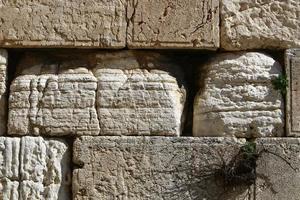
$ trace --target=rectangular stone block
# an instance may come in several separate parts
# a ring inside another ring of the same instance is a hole
[[[256,143],[257,143],[257,151],[260,155],[256,163],[257,164],[256,171],[257,178],[256,179],[256,198],[254,198],[258,200],[291,199],[299,199],[300,193],[300,184],[299,180],[300,174],[300,140],[292,138],[272,138],[268,139],[258,139]]]
[[[257,1],[251,0],[220,0],[221,10],[220,14],[221,16],[221,48],[227,50],[233,51],[234,50],[259,49],[261,48],[266,49],[283,49],[300,47],[300,33],[299,35],[300,25],[299,15],[300,9],[300,0],[291,0],[287,1],[281,0],[261,0]]]
[[[290,136],[300,136],[300,107],[299,103],[300,99],[300,85],[299,87],[300,81],[300,49],[290,49],[286,51],[285,58],[286,72],[288,83],[287,93],[286,98],[286,125],[287,135]]]
[[[104,0],[70,1],[50,0],[23,1],[19,0],[17,1],[0,1],[0,46],[4,47],[84,47],[117,48],[121,48],[125,47],[126,35],[126,0],[112,0],[108,1]]]
[[[227,187],[228,184],[222,171],[233,162],[241,147],[245,141],[232,138],[184,138],[162,137],[86,137],[77,138],[73,146],[73,160],[80,168],[73,170],[73,198],[77,200],[86,199],[178,199],[244,199],[251,196],[252,192],[251,188],[238,185]]]
[[[68,144],[61,140],[48,139],[44,139],[40,137],[28,137],[16,138],[0,137],[0,199],[6,200],[7,199],[17,200],[38,199],[61,200],[65,200],[70,199],[71,171],[71,159]]]
[[[127,17],[129,22],[128,27],[127,40],[129,48],[184,48],[215,49],[219,47],[219,0],[184,0],[172,1],[156,0],[152,1],[144,0],[131,0],[128,6]]]
[[[53,136],[76,135],[143,135],[178,136],[182,133],[184,118],[184,109],[186,98],[186,93],[182,70],[163,55],[151,52],[117,51],[117,52],[74,54],[70,58],[70,54],[29,53],[25,56],[17,67],[17,72],[10,89],[9,107],[8,134],[13,135],[48,135]]]
[[[7,68],[7,58],[8,56],[6,50],[2,49],[0,49],[0,135],[2,135],[6,133],[7,119],[7,98],[6,94]]]

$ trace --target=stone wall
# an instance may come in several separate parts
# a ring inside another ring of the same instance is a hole
[[[0,0],[0,200],[28,200],[115,199],[138,200],[142,199],[169,200],[177,199],[238,200],[251,199],[261,200],[286,199],[299,200],[300,128],[299,96],[300,38],[300,0],[283,1],[277,0],[258,1],[248,0],[182,0],[174,1],[152,0],[101,0],[75,1],[43,0],[23,1]]]

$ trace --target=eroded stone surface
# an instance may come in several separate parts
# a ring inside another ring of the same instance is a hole
[[[35,199],[64,200],[70,199],[71,169],[70,152],[66,143],[62,141],[50,139],[44,139],[40,137],[6,138],[0,136],[0,199],[23,200]]]
[[[115,48],[120,48],[125,47],[126,33],[126,0],[116,0],[108,1],[104,0],[72,1],[48,0],[36,0],[34,1],[0,1],[0,46],[17,47],[21,46],[34,47],[40,46],[71,47],[79,46],[92,47]]]
[[[58,136],[67,135],[160,135],[177,136],[181,134],[184,118],[183,112],[186,97],[186,93],[183,83],[183,74],[177,65],[159,54],[128,51],[90,54],[76,60],[68,58],[59,61],[50,56],[31,54],[17,68],[17,76],[12,83],[9,101],[9,120],[8,124],[9,134],[26,135],[30,134],[41,135],[54,135]],[[55,64],[45,64],[49,61]]]
[[[177,65],[170,64],[168,60],[162,60],[162,56],[158,54],[132,54],[132,52],[119,53],[98,55],[99,65],[95,68],[94,73],[98,80],[97,101],[97,111],[101,129],[100,134],[103,135],[167,135],[172,136],[181,134],[183,122],[183,112],[186,96],[185,88],[182,84],[183,76]]]
[[[214,49],[219,47],[219,0],[200,0],[196,1],[192,0],[167,1],[157,0],[152,1],[144,0],[134,0],[129,2],[129,8],[127,14],[129,25],[127,36],[127,40],[129,48],[197,48]]]
[[[247,137],[270,136],[282,136],[284,132],[284,122],[283,99],[280,91],[275,90],[272,81],[281,74],[281,69],[280,64],[270,57],[260,53],[249,53],[223,54],[213,58],[213,60],[205,65],[202,71],[204,81],[204,85],[199,91],[195,99],[194,106],[193,136],[228,136]]]
[[[300,79],[299,80],[300,70],[299,71],[300,63],[300,49],[291,49],[286,51],[285,60],[286,68],[285,68],[287,76],[288,84],[287,93],[286,98],[287,96],[286,111],[286,119],[287,135],[290,136],[299,136],[300,134],[300,109],[299,105],[300,91],[299,85]]]
[[[7,71],[7,54],[6,50],[2,49],[0,49],[0,135],[2,135],[6,133],[7,114],[7,104],[6,89]]]
[[[294,47],[300,47],[300,33],[299,35],[300,25],[299,15],[300,9],[300,0],[294,0],[285,1],[279,0],[266,0],[262,1],[244,0],[221,0],[221,47],[227,50],[241,50],[248,49],[271,48],[271,49],[276,48],[284,49]]]
[[[90,71],[78,63],[66,63],[61,65],[57,64],[43,65],[42,62],[37,65],[33,65],[29,67],[24,66],[20,67],[21,73],[13,82],[11,86],[11,93],[9,101],[9,113],[8,130],[9,134],[27,135],[31,134],[40,135],[44,134],[61,136],[62,135],[95,135],[99,133],[99,124],[95,107],[97,81]]]
[[[186,138],[164,137],[81,137],[74,142],[73,161],[83,168],[73,170],[73,196],[75,200],[86,199],[229,199],[245,199],[248,195],[248,190],[242,187],[230,188],[224,186],[224,180],[216,175],[218,170],[225,164],[230,162],[244,143],[244,140],[238,140],[231,138]]]
[[[261,200],[286,199],[286,198],[293,199],[299,199],[300,193],[299,171],[300,161],[300,140],[295,138],[273,138],[271,139],[259,139],[257,142],[257,151],[261,152],[257,162],[257,166],[256,171],[257,175],[256,186],[256,199]]]

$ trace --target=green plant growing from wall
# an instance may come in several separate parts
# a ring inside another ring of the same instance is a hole
[[[279,75],[276,79],[272,80],[272,83],[274,87],[274,89],[281,91],[281,92],[284,96],[287,92],[288,82],[287,76],[283,74]]]

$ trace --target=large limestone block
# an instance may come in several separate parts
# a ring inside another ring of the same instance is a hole
[[[219,0],[186,0],[170,1],[156,0],[152,1],[144,0],[132,0],[129,4],[127,14],[129,24],[128,25],[127,40],[129,48],[191,48],[214,49],[219,47]]]
[[[177,136],[181,135],[184,118],[183,112],[186,96],[186,92],[182,84],[183,76],[181,71],[177,65],[171,64],[169,60],[157,54],[147,54],[128,51],[130,52],[121,52],[102,54],[97,56],[98,66],[94,69],[94,73],[98,80],[97,99],[97,111],[101,129],[100,135],[156,135]]]
[[[286,67],[287,68],[285,68],[287,76],[288,84],[287,92],[286,99],[287,97],[286,110],[286,121],[287,135],[290,136],[300,136],[300,107],[299,103],[300,95],[300,90],[299,86],[300,78],[300,49],[290,49],[286,51],[285,59]]]
[[[126,0],[89,0],[85,1],[81,0],[71,1],[49,0],[36,0],[34,1],[0,1],[0,46],[15,47],[38,47],[42,46],[49,47],[90,47],[113,48],[120,48],[125,47],[126,35]]]
[[[8,138],[0,137],[0,199],[23,200],[39,199],[60,200],[65,200],[70,199],[71,169],[71,158],[67,143],[59,140],[45,139],[38,137]]]
[[[300,8],[300,0],[290,0],[286,1],[282,0],[266,0],[262,1],[244,0],[221,0],[221,48],[228,50],[245,50],[243,49],[275,48],[284,49],[294,47],[300,47],[300,20],[299,16]]]
[[[90,71],[79,63],[73,62],[61,64],[42,64],[42,61],[36,60],[38,64],[34,64],[27,66],[28,62],[26,60],[19,66],[18,70],[21,70],[20,75],[17,76],[12,83],[9,101],[9,110],[8,133],[14,135],[27,135],[31,134],[38,135],[54,135],[58,136],[67,135],[95,135],[99,133],[99,124],[95,107],[97,80]]]
[[[221,175],[217,172],[232,161],[243,144],[245,140],[238,140],[231,138],[187,138],[165,137],[85,137],[77,138],[73,147],[73,160],[80,168],[73,170],[73,198],[77,200],[86,199],[151,199],[155,200],[166,199],[209,199],[213,200],[222,199],[246,199],[250,192],[243,187],[236,186],[235,188],[227,187]]]
[[[7,104],[6,89],[7,71],[7,54],[6,50],[2,49],[0,49],[0,135],[2,135],[6,132],[7,120]]]
[[[216,56],[202,68],[202,79],[200,80],[202,87],[196,96],[194,103],[193,136],[226,136],[249,137],[278,136],[282,136],[284,132],[284,116],[283,99],[280,91],[274,89],[272,81],[281,74],[281,68],[280,64],[270,57],[261,53],[245,52],[232,54],[228,53]]]
[[[271,138],[269,139],[259,139],[257,142],[257,152],[260,152],[260,155],[257,161],[256,174],[257,172],[256,187],[256,198],[254,199],[260,200],[289,199],[298,200],[300,196],[300,184],[299,180],[300,174],[300,140],[293,138]]]

